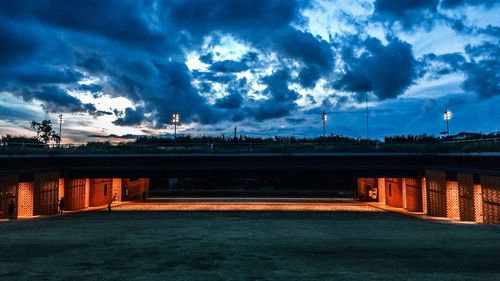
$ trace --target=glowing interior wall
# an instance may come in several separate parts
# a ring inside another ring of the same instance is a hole
[[[122,201],[133,201],[145,199],[144,197],[148,198],[149,186],[149,178],[143,178],[131,179],[125,178],[122,182]]]
[[[378,193],[378,179],[376,178],[358,178],[357,182],[358,190],[358,197],[363,200],[372,199],[372,200],[377,198],[379,194],[373,194],[374,192]]]
[[[403,199],[402,180],[398,178],[386,178],[385,181],[385,190],[386,204],[393,207],[402,208],[403,206]]]
[[[90,207],[106,205],[112,201],[112,196],[113,192],[112,187],[113,182],[112,178],[104,178],[100,179],[90,179],[90,202],[89,200]]]

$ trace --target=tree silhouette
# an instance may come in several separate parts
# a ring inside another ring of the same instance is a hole
[[[41,122],[37,122],[33,120],[30,123],[31,128],[36,131],[38,140],[46,144],[50,141],[54,141],[57,143],[61,142],[60,141],[60,137],[53,129],[51,120],[44,120]]]

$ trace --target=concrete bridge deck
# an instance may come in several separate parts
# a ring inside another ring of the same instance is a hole
[[[318,175],[325,173],[356,177],[413,177],[422,175],[426,169],[442,170],[476,174],[500,175],[500,153],[443,154],[387,153],[292,153],[288,154],[280,153],[195,153],[191,154],[77,154],[55,155],[0,155],[0,174],[24,174],[47,170],[56,170],[66,175],[74,177],[139,177],[198,176],[211,175],[222,172],[226,175],[284,175],[300,173]]]

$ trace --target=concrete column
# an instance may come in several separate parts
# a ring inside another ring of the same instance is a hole
[[[87,209],[90,205],[90,179],[86,178],[85,181],[85,206]]]
[[[122,182],[123,182],[122,178],[113,178],[112,187],[113,185],[112,191],[113,189],[113,195],[112,195],[116,203],[117,202],[121,202],[122,200]]]
[[[403,204],[403,208],[406,209],[407,209],[407,200],[406,183],[406,179],[404,178],[402,178],[402,190]]]
[[[456,181],[446,181],[446,186],[447,214],[447,218],[454,220],[460,220],[459,203],[459,197],[458,182]]]
[[[378,188],[378,199],[377,201],[381,203],[386,203],[385,186],[385,178],[378,178],[377,184]]]
[[[479,223],[483,223],[483,205],[482,188],[480,184],[474,184],[473,189],[474,202],[475,222]]]
[[[31,217],[33,216],[34,208],[34,186],[33,182],[20,182],[18,185],[18,217]]]
[[[426,178],[424,177],[422,177],[421,182],[422,200],[422,212],[425,214],[429,213],[428,212],[428,206],[427,191]]]

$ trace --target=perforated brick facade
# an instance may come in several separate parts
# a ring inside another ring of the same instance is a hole
[[[483,205],[482,188],[480,184],[474,184],[473,189],[474,195],[474,209],[475,221],[478,223],[482,223],[484,222],[483,217]]]
[[[65,195],[65,210],[76,210],[85,208],[85,186],[86,179],[65,179],[65,187],[64,191]]]
[[[425,177],[424,176],[421,180],[421,184],[422,200],[422,212],[425,214],[429,213],[428,212],[428,204],[427,185],[427,181]]]
[[[463,174],[459,173],[457,176],[459,193],[459,202],[460,220],[465,221],[475,221],[474,198],[474,176],[471,174]]]
[[[484,223],[500,224],[500,177],[494,176],[481,176],[480,181],[482,190],[483,202],[483,215]]]
[[[57,214],[58,210],[59,196],[58,198],[59,182],[59,172],[48,172],[46,173],[35,173],[34,178],[34,215],[48,215]]]
[[[8,213],[8,208],[11,202],[13,203],[15,207],[13,217],[17,217],[17,201],[18,195],[17,197],[18,189],[18,176],[2,176],[0,179],[0,218],[8,218],[9,214]]]
[[[18,185],[18,217],[31,217],[33,216],[34,206],[34,186],[33,182],[20,182]]]
[[[409,211],[418,212],[422,212],[422,186],[421,179],[419,178],[405,178],[404,180],[405,184],[406,198],[406,207]]]
[[[458,182],[456,181],[446,181],[446,196],[447,212],[447,216],[449,219],[458,220],[460,219],[459,204],[459,197]]]
[[[446,180],[446,176],[445,172],[429,170],[426,170],[426,180],[427,202],[427,206],[428,208],[427,213],[432,216],[443,217],[447,217]]]

